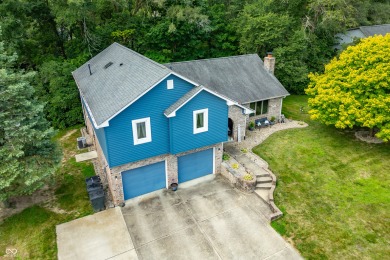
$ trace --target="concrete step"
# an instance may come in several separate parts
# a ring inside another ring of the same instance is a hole
[[[272,182],[272,178],[269,176],[263,176],[259,177],[261,176],[256,176],[256,179],[258,184],[263,183],[270,183]]]
[[[269,203],[269,190],[258,189],[258,190],[253,191],[264,201],[264,202]]]
[[[262,189],[267,190],[271,189],[272,185],[272,183],[259,183],[256,185],[256,189]]]
[[[257,172],[256,177],[266,177],[270,175],[267,173],[258,173]]]

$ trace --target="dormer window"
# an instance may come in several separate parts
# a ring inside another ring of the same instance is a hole
[[[200,133],[208,131],[208,109],[203,109],[199,110],[193,111],[193,130],[194,134]]]

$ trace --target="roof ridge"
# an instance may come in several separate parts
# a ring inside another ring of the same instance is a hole
[[[114,44],[125,49],[125,50],[129,51],[143,59],[152,63],[156,65],[157,65],[162,68],[167,69],[169,70],[170,69],[157,62],[131,49],[127,47],[116,42],[115,42],[111,45],[115,45]]]
[[[223,59],[240,58],[238,57],[248,56],[259,55],[256,53],[252,53],[254,54],[246,54],[231,56],[224,57],[212,58],[204,59],[192,60],[184,61],[174,62],[164,63],[165,65],[170,64],[184,63],[195,62],[207,61],[212,60]]]

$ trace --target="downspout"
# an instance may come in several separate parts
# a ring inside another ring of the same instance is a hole
[[[173,130],[172,121],[172,117],[170,117],[168,118],[169,124],[168,123],[169,130],[169,134],[170,150],[170,154],[173,154]]]

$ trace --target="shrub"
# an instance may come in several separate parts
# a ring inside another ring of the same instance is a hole
[[[232,163],[232,168],[234,169],[238,169],[239,168],[239,164],[238,163],[234,163],[233,165]]]
[[[223,158],[222,156],[223,161],[226,161],[230,159],[230,158],[229,154],[225,153],[223,153]]]
[[[248,173],[244,175],[243,178],[244,180],[248,181],[252,181],[253,180],[253,176],[250,174]]]

